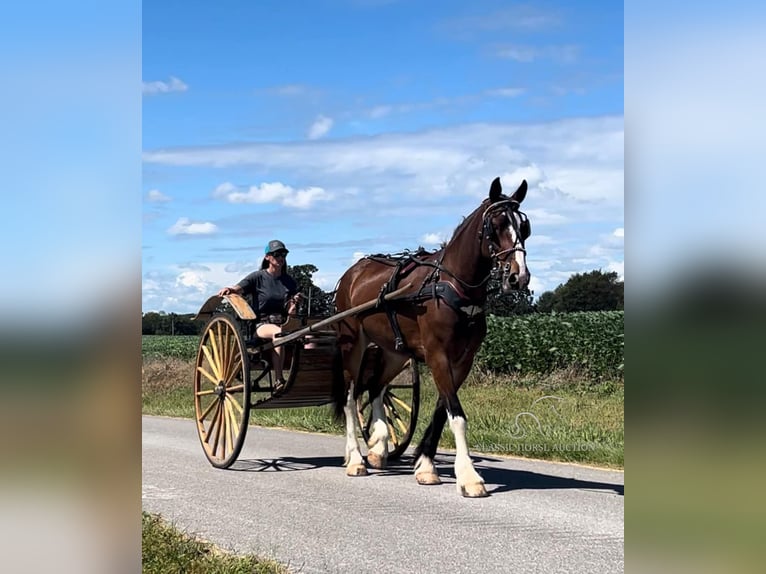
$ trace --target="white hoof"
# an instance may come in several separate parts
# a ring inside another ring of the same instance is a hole
[[[366,476],[368,473],[366,468],[364,464],[350,464],[346,469],[346,476]]]
[[[387,456],[382,456],[373,452],[369,452],[367,456],[367,462],[372,468],[384,470],[387,466]]]
[[[438,475],[434,472],[421,472],[423,473],[416,474],[415,477],[418,483],[422,485],[438,485],[442,483]]]
[[[472,498],[476,498],[487,497],[488,495],[484,484],[479,482],[480,483],[475,483],[457,486],[458,490],[463,497]]]

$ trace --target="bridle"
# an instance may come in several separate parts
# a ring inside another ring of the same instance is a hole
[[[523,252],[526,256],[526,250],[523,243],[525,239],[522,227],[526,228],[528,238],[530,230],[529,221],[525,213],[519,210],[520,203],[511,199],[505,199],[492,204],[484,211],[482,228],[479,234],[479,243],[486,240],[492,264],[490,276],[496,279],[502,277],[504,281],[511,273],[511,264],[508,259],[514,252]],[[504,250],[494,239],[497,233],[491,222],[496,213],[501,207],[514,231],[514,246]],[[514,212],[519,214],[520,224],[513,216]]]

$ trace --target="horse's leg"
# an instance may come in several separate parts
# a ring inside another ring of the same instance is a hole
[[[460,494],[466,497],[483,497],[488,495],[484,485],[484,481],[475,469],[469,454],[466,435],[467,420],[455,392],[448,400],[448,414],[450,426],[454,436],[456,446],[455,469],[457,489]]]
[[[467,420],[457,395],[457,391],[468,374],[472,361],[467,359],[469,355],[463,354],[464,360],[453,363],[444,352],[437,352],[432,354],[427,359],[440,395],[440,399],[444,399],[445,406],[451,429],[454,435],[456,446],[455,466],[456,484],[459,493],[466,497],[483,497],[487,495],[483,480],[474,467],[469,455],[466,436],[466,426]]]
[[[346,474],[349,476],[363,476],[368,474],[361,453],[357,436],[357,413],[356,402],[354,396],[354,383],[350,382],[347,399],[344,409],[346,424],[346,446],[344,463],[346,466]]]
[[[353,343],[347,351],[347,355],[344,359],[344,365],[346,373],[347,388],[346,401],[343,409],[346,421],[346,443],[344,464],[346,465],[346,475],[351,476],[365,476],[367,472],[358,441],[358,421],[356,401],[354,390],[355,382],[361,374],[361,365],[367,344],[366,337],[361,329],[357,329]]]
[[[447,413],[444,400],[439,397],[434,411],[431,422],[427,428],[422,439],[415,452],[415,477],[418,483],[424,485],[431,485],[442,484],[434,465],[434,460],[439,441],[447,418]]]
[[[368,451],[367,460],[371,467],[378,469],[385,469],[387,464],[389,431],[382,399],[385,387],[400,371],[406,359],[396,354],[381,350],[381,363],[376,366],[373,377],[369,385],[369,394],[372,398],[372,421],[368,443]]]

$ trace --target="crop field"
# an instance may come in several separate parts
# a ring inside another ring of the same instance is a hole
[[[500,374],[544,375],[563,370],[572,370],[595,380],[622,379],[624,370],[624,312],[620,311],[555,314],[533,314],[516,317],[489,317],[487,336],[476,357],[475,368],[485,372]],[[142,339],[142,354],[143,358],[156,357],[168,357],[180,359],[195,359],[199,337],[193,336],[144,335]]]
[[[504,454],[577,462],[620,468],[624,465],[624,363],[623,312],[523,316],[508,318],[490,317],[487,336],[460,394],[469,421],[469,447],[478,452]],[[142,341],[143,362],[142,381],[142,412],[149,414],[192,418],[194,414],[192,390],[194,366],[199,340],[198,336],[143,336]],[[328,408],[263,409],[253,413],[250,423],[342,435],[343,424],[332,419]],[[421,420],[416,429],[413,445],[421,438],[437,399],[430,373],[424,365],[421,369]],[[445,431],[439,447],[454,448],[452,434]]]

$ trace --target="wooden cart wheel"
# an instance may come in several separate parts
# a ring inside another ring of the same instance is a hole
[[[213,316],[204,328],[198,351],[194,376],[194,399],[198,434],[206,456],[212,465],[219,468],[228,468],[237,458],[242,448],[248,427],[250,407],[250,382],[249,363],[242,336],[235,322],[227,315],[219,314]]]
[[[419,408],[419,400],[420,382],[417,362],[411,359],[407,363],[403,369],[392,381],[383,392],[383,405],[389,432],[388,451],[389,460],[398,459],[405,451],[409,445],[416,427]],[[357,399],[357,410],[363,437],[365,441],[369,441],[372,413],[372,409],[368,394],[365,390]]]

